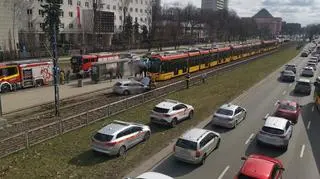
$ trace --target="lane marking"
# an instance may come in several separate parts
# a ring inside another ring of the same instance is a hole
[[[279,100],[275,102],[274,105],[275,106],[278,104]]]
[[[290,83],[289,86],[290,87],[294,84]]]
[[[304,153],[305,147],[305,145],[303,143],[300,154],[300,158],[302,158]]]
[[[252,133],[246,141],[245,144],[246,145],[249,143],[254,136],[254,133]]]
[[[314,112],[314,108],[316,107],[312,106],[312,112]]]
[[[219,176],[218,179],[222,179],[223,177],[230,167],[229,165],[228,165]]]
[[[307,130],[309,130],[311,122],[312,121],[309,121],[307,126]]]
[[[269,116],[269,112],[268,114],[266,114],[265,118],[266,120]]]
[[[282,95],[285,95],[286,93],[286,91],[283,91]]]

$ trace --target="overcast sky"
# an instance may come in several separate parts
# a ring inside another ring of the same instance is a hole
[[[295,22],[300,23],[304,26],[308,24],[315,23],[320,23],[320,0],[229,0],[229,8],[235,10],[240,17],[250,17],[257,13],[261,8],[265,8],[274,16],[282,17],[283,21],[290,22]],[[201,7],[201,0],[162,0],[162,3],[168,3],[179,2],[183,4],[188,4],[188,1],[198,7]]]

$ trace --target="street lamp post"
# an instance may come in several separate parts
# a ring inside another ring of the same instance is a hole
[[[54,79],[54,85],[55,103],[55,116],[60,116],[59,109],[59,95],[58,78],[59,75],[58,70],[58,65],[57,48],[56,31],[56,24],[54,24],[53,27],[52,47],[53,51],[53,61],[54,69],[53,67]]]

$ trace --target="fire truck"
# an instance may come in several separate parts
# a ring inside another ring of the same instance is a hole
[[[0,92],[4,93],[7,92],[22,88],[34,87],[39,86],[51,84],[53,80],[53,63],[48,61],[47,62],[37,61],[39,62],[29,61],[30,62],[24,61],[20,61],[22,62],[18,62],[4,63],[0,64]]]
[[[92,63],[97,62],[107,62],[111,60],[119,60],[120,58],[120,54],[116,53],[107,53],[105,54],[95,54],[85,55],[73,56],[71,59],[71,68],[73,73],[78,73],[81,71],[85,72],[89,72],[91,70],[92,64]]]

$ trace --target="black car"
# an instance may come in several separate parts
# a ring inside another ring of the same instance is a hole
[[[308,52],[303,52],[302,54],[301,52],[301,57],[308,57]]]
[[[295,80],[295,73],[292,71],[286,70],[281,72],[281,77],[280,77],[282,81],[294,82]]]
[[[286,65],[285,70],[286,71],[290,71],[294,72],[295,75],[296,73],[296,67],[297,69],[296,65],[292,64],[288,64],[290,65]]]
[[[311,83],[309,79],[299,79],[296,84],[295,88],[294,89],[294,93],[305,94],[310,95],[311,93],[311,87],[312,89]]]

